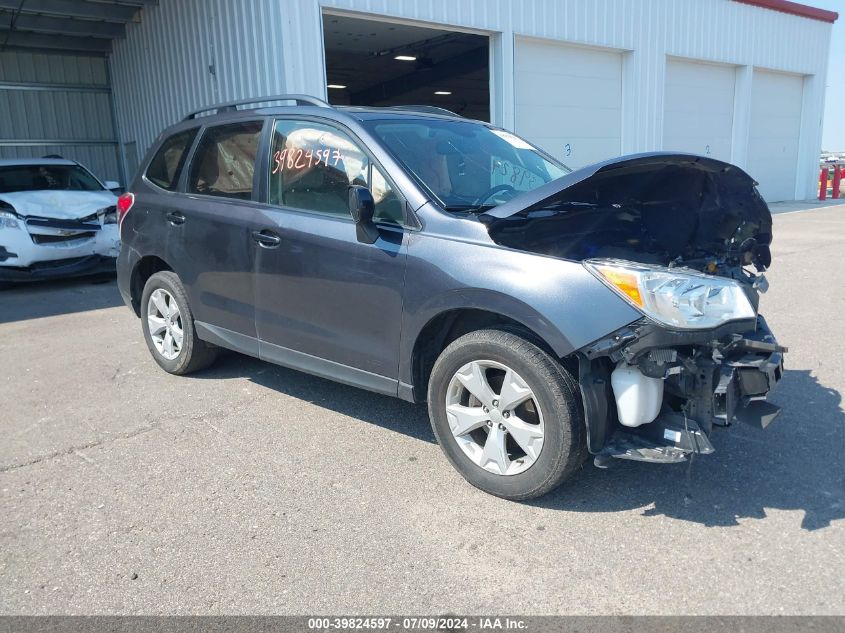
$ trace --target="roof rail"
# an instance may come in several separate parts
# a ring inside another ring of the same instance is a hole
[[[459,114],[442,107],[429,105],[398,105],[394,106],[387,106],[385,109],[408,111],[413,111],[423,113],[437,114],[451,116],[462,117]]]
[[[237,106],[241,106],[278,101],[293,101],[298,105],[311,105],[322,107],[331,108],[332,106],[326,102],[318,98],[312,96],[301,94],[281,94],[276,95],[224,102],[205,107],[188,113],[182,120],[187,120],[194,119],[201,113],[214,111],[216,113],[223,111],[237,110]]]

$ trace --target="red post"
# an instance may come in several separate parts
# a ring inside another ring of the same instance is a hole
[[[840,199],[840,193],[842,177],[842,168],[837,164],[834,168],[832,198],[836,199]]]
[[[819,194],[818,199],[822,201],[826,200],[827,194],[828,170],[826,166],[821,167],[820,177]]]

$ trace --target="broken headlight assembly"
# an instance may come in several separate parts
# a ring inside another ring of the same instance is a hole
[[[117,224],[117,210],[115,206],[111,206],[99,210],[97,213],[98,216],[101,220],[101,224],[105,225],[112,224]]]
[[[20,229],[20,226],[17,215],[10,211],[0,210],[0,228]]]
[[[621,260],[591,259],[584,262],[585,266],[600,280],[649,318],[669,327],[679,329],[710,329],[730,321],[756,318],[755,310],[739,283],[731,279],[707,275],[688,269],[671,268],[638,264]]]

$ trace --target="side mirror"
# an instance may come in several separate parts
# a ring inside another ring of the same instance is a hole
[[[375,203],[371,192],[367,187],[359,185],[351,185],[348,190],[348,201],[350,213],[356,225],[356,235],[359,242],[371,244],[375,242],[379,236],[378,230],[373,220],[375,209]]]
[[[121,186],[119,182],[113,181],[106,181],[103,183],[106,188],[107,189],[111,191],[120,190]]]

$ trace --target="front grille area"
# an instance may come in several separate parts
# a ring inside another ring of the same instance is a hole
[[[95,236],[95,232],[91,231],[87,232],[76,233],[69,235],[55,235],[31,234],[31,237],[34,243],[40,245],[49,244],[64,243],[87,240]]]

